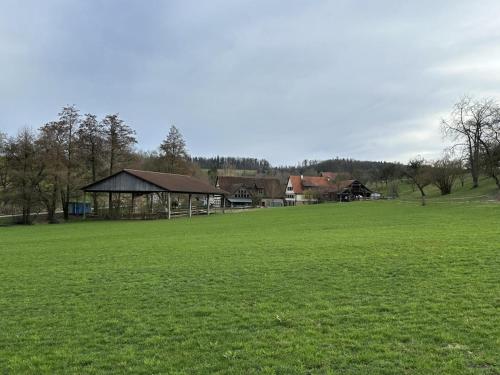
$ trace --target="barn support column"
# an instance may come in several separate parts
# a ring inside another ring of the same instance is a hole
[[[113,199],[112,192],[109,192],[108,201],[108,217],[111,217],[112,210],[113,204]]]
[[[168,219],[171,219],[171,193],[169,192],[168,191],[167,196],[168,213]]]
[[[221,195],[221,201],[222,213],[225,213],[225,196],[223,195]]]
[[[83,218],[85,221],[86,217],[86,191],[84,191],[83,194]]]
[[[134,214],[135,208],[135,193],[132,192],[131,195],[131,216],[135,215]]]
[[[210,194],[207,194],[206,199],[207,197],[207,217],[210,213]]]
[[[166,216],[167,213],[167,199],[166,201],[167,196],[166,192],[162,192],[157,194],[161,197],[161,203],[162,201],[163,209]]]
[[[190,219],[192,216],[192,194],[189,194],[188,197],[188,203],[189,209],[188,214]]]

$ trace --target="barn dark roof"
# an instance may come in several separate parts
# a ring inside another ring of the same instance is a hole
[[[282,198],[284,194],[284,188],[280,183],[279,179],[271,177],[254,177],[232,176],[217,176],[217,185],[222,189],[228,192],[232,195],[241,188],[245,188],[251,190],[256,189],[263,189],[264,197],[267,198]]]
[[[227,192],[199,179],[190,176],[175,174],[147,171],[128,169],[122,171],[86,186],[81,189],[88,192],[162,192],[164,191],[178,193],[209,194],[218,194],[225,195]]]

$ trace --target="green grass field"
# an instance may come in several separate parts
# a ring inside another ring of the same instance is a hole
[[[259,210],[250,212],[165,221],[94,222],[0,228],[0,374],[214,374],[500,374],[500,204],[490,203],[430,203],[424,208],[415,203],[391,202],[364,202]]]

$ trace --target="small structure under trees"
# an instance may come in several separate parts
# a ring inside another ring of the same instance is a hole
[[[175,194],[176,206],[181,198],[187,198],[187,209],[186,213],[190,218],[193,213],[193,199],[203,197],[202,201],[206,203],[206,213],[210,215],[210,198],[214,196],[225,196],[226,192],[194,177],[183,175],[128,169],[124,169],[119,172],[86,186],[81,189],[86,193],[106,193],[112,195],[111,204],[107,215],[115,217],[133,216],[137,213],[150,217],[145,214],[156,214],[170,219],[172,215],[173,199]],[[137,212],[137,201],[139,197],[142,201],[143,212]],[[123,204],[124,199],[128,202]]]

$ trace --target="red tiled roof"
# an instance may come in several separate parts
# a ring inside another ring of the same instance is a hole
[[[289,176],[293,189],[294,193],[298,194],[302,194],[303,193],[303,189],[301,181],[301,176]]]
[[[324,176],[323,177],[309,176],[289,176],[290,181],[291,181],[294,193],[298,194],[302,194],[304,190],[311,189],[315,189],[320,190],[326,192],[336,192],[350,186],[355,180],[345,180],[337,182],[330,181],[328,177]]]
[[[304,176],[302,179],[302,186],[305,187],[310,187],[314,188],[318,187],[326,187],[330,185],[328,178],[324,177],[308,176]]]
[[[335,180],[339,174],[334,172],[320,172],[320,176],[328,178],[332,180]]]
[[[289,176],[291,181],[294,193],[298,194],[302,194],[305,189],[311,188],[316,189],[323,188],[327,188],[331,186],[331,184],[328,179],[329,178],[324,177],[312,176]]]

